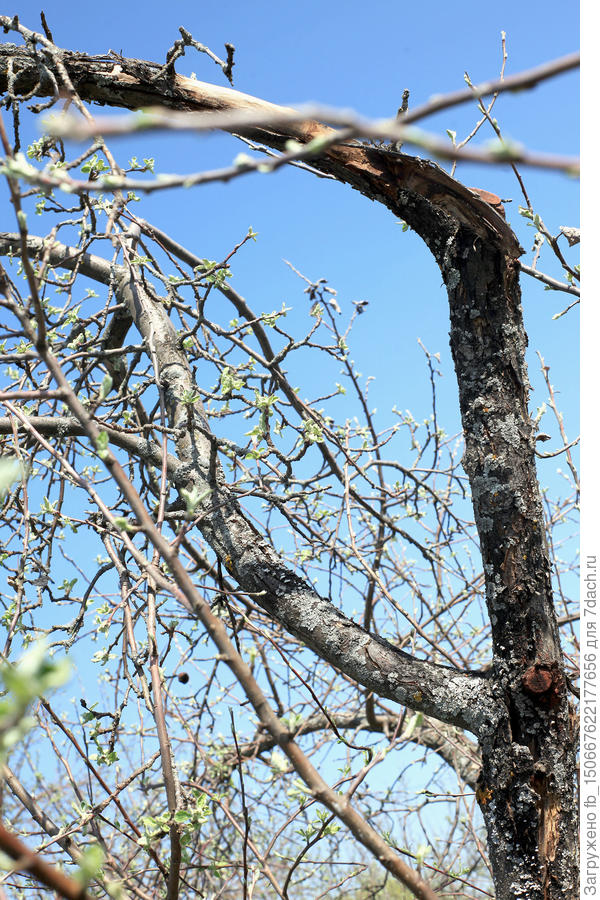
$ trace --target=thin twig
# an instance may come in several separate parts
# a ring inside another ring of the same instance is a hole
[[[565,292],[580,297],[580,290],[573,285],[561,282],[545,274],[540,272],[536,269],[526,265],[518,259],[517,262],[522,272],[544,283],[553,289]]]
[[[576,52],[509,77],[482,83],[476,86],[435,98],[408,113],[404,118],[405,123],[413,122],[438,112],[467,102],[473,98],[509,91],[517,91],[534,87],[541,82],[578,67],[580,63],[580,54]]]

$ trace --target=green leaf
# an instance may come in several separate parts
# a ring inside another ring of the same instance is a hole
[[[236,155],[233,161],[233,165],[238,168],[241,168],[255,163],[252,157],[245,153],[240,153]]]
[[[304,438],[307,443],[322,443],[325,439],[321,428],[317,423],[312,420],[304,420],[303,424]]]
[[[405,739],[409,739],[414,733],[417,727],[422,724],[423,720],[423,714],[417,711],[411,718],[402,736],[404,740]]]
[[[197,486],[193,486],[191,490],[181,489],[181,495],[186,504],[186,510],[188,515],[193,515],[202,501],[211,494],[211,489],[208,488],[201,492]]]
[[[220,382],[221,394],[225,396],[234,391],[239,391],[244,387],[245,383],[244,379],[237,377],[229,367],[225,367],[221,375]]]
[[[116,517],[114,520],[114,525],[121,531],[125,531],[129,532],[133,530],[128,520],[124,517]]]
[[[96,448],[99,455],[101,459],[105,459],[109,456],[108,445],[109,442],[108,437],[108,433],[104,431],[100,431],[95,441]]]
[[[312,155],[316,155],[329,147],[331,142],[329,136],[320,136],[315,138],[305,145],[305,150]]]
[[[183,809],[175,812],[174,817],[174,821],[179,824],[186,823],[190,820],[190,813],[188,809]]]
[[[88,846],[83,852],[79,861],[79,869],[74,875],[75,879],[84,886],[86,887],[97,877],[101,874],[103,863],[104,865],[105,855],[99,844],[95,843]]]
[[[431,847],[428,845],[419,845],[416,850],[415,856],[417,864],[421,865],[425,859],[431,852]]]
[[[5,457],[0,457],[0,500],[3,500],[13,483],[20,480],[23,476],[24,472],[23,467],[19,460],[13,456],[7,456]]]
[[[288,765],[287,758],[278,750],[274,750],[271,755],[270,766],[274,774],[280,774],[287,771]]]
[[[108,165],[95,153],[81,168],[82,173],[86,174],[91,172],[100,173],[109,169]]]
[[[70,673],[70,664],[66,658],[56,661],[48,657],[45,641],[36,641],[16,665],[4,664],[0,666],[0,676],[6,692],[0,702],[0,759],[4,758],[9,749],[22,739],[36,722],[26,714],[29,706],[36,698],[65,683]]]
[[[106,398],[110,392],[112,388],[113,382],[111,375],[107,373],[104,377],[101,386],[99,395],[99,399],[102,400]]]

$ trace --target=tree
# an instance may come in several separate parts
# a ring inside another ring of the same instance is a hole
[[[372,124],[332,112],[293,110],[175,74],[174,62],[187,45],[206,51],[184,29],[163,66],[120,56],[98,58],[61,49],[4,15],[0,23],[24,40],[0,47],[0,85],[15,116],[13,145],[2,125],[3,163],[18,228],[0,234],[0,253],[13,261],[2,270],[4,324],[2,362],[9,366],[0,425],[5,451],[18,467],[4,478],[7,659],[43,630],[53,651],[89,647],[91,597],[101,597],[94,624],[105,643],[96,656],[113,697],[112,710],[82,701],[82,722],[64,722],[44,696],[38,719],[67,774],[78,805],[74,816],[58,798],[24,783],[8,760],[3,775],[15,802],[12,825],[27,832],[22,811],[89,875],[89,895],[121,889],[135,896],[250,896],[258,879],[265,896],[316,896],[319,890],[378,892],[373,883],[351,884],[358,858],[347,847],[349,832],[365,854],[362,869],[374,858],[417,897],[453,896],[490,889],[476,815],[466,795],[474,791],[487,833],[487,849],[496,897],[576,897],[575,722],[554,602],[548,532],[536,472],[536,424],[530,416],[519,278],[521,248],[496,197],[465,187],[439,166],[402,152],[407,139],[454,159],[469,152],[411,131],[409,125],[437,107],[399,111],[397,122]],[[380,429],[350,353],[352,324],[366,311],[360,300],[347,323],[328,282],[303,279],[311,310],[304,333],[287,330],[287,308],[259,313],[228,283],[237,251],[255,236],[251,230],[223,261],[203,259],[136,214],[136,192],[220,180],[299,161],[381,203],[423,239],[439,267],[448,294],[450,331],[464,437],[463,459],[436,419],[436,357],[425,351],[432,382],[432,416],[420,425],[406,412]],[[155,128],[223,129],[277,153],[257,160],[242,154],[231,167],[190,177],[131,179],[129,171],[152,171],[151,159],[122,170],[99,134]],[[426,791],[457,795],[442,844],[416,847],[415,834],[433,827],[428,808],[420,825],[402,824],[403,790],[362,789],[400,747],[430,748],[451,768],[459,790],[428,770]],[[80,117],[54,120],[24,156],[20,147],[18,109],[31,96],[52,98],[38,112],[65,97]],[[323,369],[325,394],[307,402],[291,375],[306,358]],[[575,65],[572,57],[480,90],[481,96],[532,83]],[[162,107],[119,122],[95,122],[84,103],[91,101],[132,109]],[[85,552],[61,551],[88,585],[79,597],[56,555],[70,529]],[[571,169],[573,161],[542,158],[502,143],[495,156]],[[337,419],[331,411],[347,389],[354,391],[363,421]],[[55,223],[45,237],[33,233],[27,213],[33,203]],[[572,294],[577,273],[564,257],[558,239],[546,234],[569,278],[562,288]],[[64,136],[93,141],[75,160],[66,158]],[[214,716],[224,701],[231,709],[227,737],[217,735]],[[93,574],[80,557],[94,552],[87,531],[105,548]],[[328,762],[337,741],[348,758],[340,773]],[[14,752],[24,761],[34,750],[33,731]],[[405,434],[417,455],[409,464],[401,448]],[[474,521],[470,521],[461,464],[468,478]],[[572,513],[577,499],[562,503],[558,520]],[[230,76],[234,52],[230,47],[221,68]],[[58,287],[65,303],[50,302],[50,287]],[[447,104],[478,94],[472,86]],[[341,365],[344,383],[328,386]],[[254,814],[263,802],[273,820]],[[544,223],[526,208],[540,234]],[[59,733],[72,750],[56,746]]]

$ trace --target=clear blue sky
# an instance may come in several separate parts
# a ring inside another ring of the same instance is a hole
[[[231,2],[227,4],[105,2],[95,7],[66,0],[45,9],[57,45],[98,55],[112,49],[126,56],[162,61],[182,25],[219,55],[226,40],[236,45],[235,88],[271,101],[289,104],[312,101],[354,109],[366,116],[394,116],[405,88],[411,90],[410,105],[417,106],[436,94],[463,88],[466,69],[474,83],[498,76],[501,63],[501,31],[506,31],[509,75],[573,51],[579,45],[577,10],[551,0],[541,8],[513,0],[499,4],[433,2],[426,5],[371,2],[279,4]],[[260,234],[257,242],[244,247],[233,262],[234,284],[258,313],[289,306],[306,321],[304,286],[282,261],[286,258],[311,279],[328,278],[345,314],[359,298],[369,300],[368,313],[358,318],[351,350],[364,376],[375,375],[370,400],[381,412],[380,427],[390,419],[383,414],[394,405],[422,420],[430,411],[429,377],[417,338],[441,358],[442,378],[438,399],[439,422],[451,433],[460,430],[456,384],[448,342],[448,306],[439,271],[419,237],[403,232],[389,212],[344,186],[289,168],[272,176],[250,175],[230,183],[152,195],[135,208],[142,216],[157,224],[203,258],[222,259],[252,226]],[[551,318],[573,299],[564,293],[546,292],[538,282],[523,277],[523,306],[530,339],[529,358],[533,412],[546,398],[535,350],[540,350],[551,369],[570,440],[578,432],[578,310],[555,322]],[[504,133],[531,149],[575,155],[578,151],[578,75],[569,72],[531,91],[499,97],[494,112]],[[231,138],[145,134],[110,144],[124,166],[131,155],[156,157],[157,172],[190,172],[229,164],[243,146]],[[562,174],[523,170],[531,202],[554,234],[561,225],[579,225],[578,182]],[[508,217],[527,252],[523,259],[528,263],[534,232],[518,214],[520,191],[509,167],[460,166],[456,176],[467,185],[483,187],[513,201],[506,204]],[[421,124],[443,136],[448,127],[464,138],[478,118],[474,104],[448,110]],[[203,80],[226,83],[218,66],[189,48],[176,70]],[[41,31],[38,0],[16,0],[8,14],[18,13],[22,24]],[[541,483],[564,490],[556,470],[565,464],[560,456],[539,465]],[[318,371],[297,372],[303,397],[323,393]],[[556,425],[547,415],[542,426],[554,439],[543,449],[559,446]],[[543,252],[540,269],[561,276],[549,252]],[[492,137],[491,129],[481,130],[477,143]]]
[[[113,49],[127,56],[162,61],[181,24],[220,55],[227,40],[236,46],[235,87],[276,103],[319,101],[336,107],[350,107],[367,116],[393,116],[407,87],[411,91],[410,106],[420,105],[433,95],[462,88],[465,69],[474,83],[498,76],[501,60],[500,32],[506,31],[509,75],[572,51],[578,46],[577,10],[551,0],[541,8],[513,0],[499,4],[461,3],[397,4],[378,2],[278,4],[231,2],[227,4],[105,2],[95,7],[68,0],[45,8],[57,45],[94,54]],[[429,380],[418,337],[430,351],[441,353],[440,422],[451,432],[459,428],[456,384],[448,344],[448,303],[437,266],[422,243],[413,233],[404,233],[388,211],[343,186],[290,168],[273,176],[251,175],[233,182],[146,197],[137,209],[202,257],[222,259],[252,224],[260,238],[235,257],[234,284],[258,312],[280,308],[283,301],[305,316],[304,286],[282,262],[285,257],[311,279],[328,278],[345,313],[355,299],[369,299],[368,312],[357,321],[352,351],[364,375],[375,375],[370,398],[379,409],[410,408],[418,420],[429,414]],[[569,303],[568,295],[547,292],[536,282],[524,277],[524,312],[529,335],[533,410],[547,397],[538,375],[535,349],[542,351],[560,395],[568,436],[577,432],[578,360],[577,310],[556,322],[551,317]],[[529,92],[500,96],[494,112],[505,134],[533,149],[574,155],[578,149],[578,74],[569,72]],[[228,164],[243,147],[231,138],[146,134],[111,145],[123,165],[131,155],[156,157],[157,172],[190,172]],[[532,203],[554,234],[561,225],[578,225],[578,182],[559,174],[523,170]],[[529,252],[534,232],[518,214],[519,188],[508,167],[500,168],[461,165],[456,176],[466,184],[483,187],[514,201],[506,205],[508,217]],[[474,104],[443,112],[422,124],[443,136],[448,127],[464,138],[478,118]],[[181,74],[196,73],[199,79],[225,83],[219,68],[190,48],[176,66]],[[25,26],[40,30],[39,0],[16,0],[7,13],[17,13]],[[318,372],[297,373],[305,395],[318,391]],[[540,466],[541,481],[552,482],[561,457]],[[548,252],[542,255],[541,269],[560,275]],[[548,418],[543,427],[555,438],[556,429]],[[476,141],[492,138],[491,130],[482,129]]]
[[[466,69],[474,83],[498,76],[501,63],[500,31],[506,31],[509,75],[576,50],[579,39],[578,6],[550,0],[543,5],[505,0],[501,3],[427,3],[355,2],[251,3],[232,0],[228,3],[104,1],[98,5],[62,0],[44,8],[57,45],[98,55],[112,49],[128,56],[162,62],[181,25],[221,56],[225,41],[236,44],[235,88],[267,100],[288,104],[310,101],[354,109],[366,116],[394,116],[406,87],[411,91],[410,106],[420,105],[433,95],[463,88]],[[283,263],[285,257],[312,280],[325,277],[336,290],[344,313],[350,311],[352,300],[369,299],[368,312],[357,321],[353,354],[365,376],[376,376],[370,397],[377,408],[410,408],[418,420],[429,414],[429,378],[418,338],[433,352],[440,352],[443,373],[438,420],[448,431],[459,430],[456,382],[448,342],[448,306],[440,275],[428,251],[414,234],[403,232],[389,212],[346,187],[291,169],[270,177],[254,174],[229,184],[161,194],[143,200],[137,210],[200,256],[221,260],[252,226],[260,235],[257,243],[244,248],[234,263],[234,285],[258,312],[287,306],[305,307],[304,287]],[[569,439],[578,431],[578,310],[555,322],[551,318],[571,300],[566,294],[546,293],[537,282],[523,278],[523,306],[530,342],[529,360],[533,411],[547,396],[538,374],[535,350],[541,350],[558,390]],[[569,72],[528,93],[500,96],[494,111],[504,134],[534,150],[575,155],[578,151],[578,77]],[[157,172],[190,172],[228,164],[243,147],[230,138],[147,134],[110,145],[122,165],[131,155],[156,157]],[[579,225],[577,182],[563,175],[523,170],[534,207],[554,234],[561,225]],[[509,168],[460,166],[456,176],[466,184],[485,188],[514,201],[506,205],[508,217],[528,252],[535,233],[518,214],[519,188]],[[443,136],[449,128],[463,139],[478,118],[475,105],[452,109],[421,124]],[[176,71],[224,85],[219,68],[189,48]],[[40,0],[16,0],[4,13],[17,14],[24,25],[40,31]],[[561,457],[539,465],[541,482],[560,485],[555,469],[565,465]],[[303,395],[318,391],[318,372],[304,372]],[[561,273],[546,251],[539,268],[559,277]],[[543,426],[558,447],[556,427],[548,418]],[[5,214],[1,229],[15,229]],[[491,130],[481,129],[481,140],[493,137]]]
[[[66,0],[45,9],[57,45],[96,54],[112,49],[129,56],[161,61],[183,25],[220,55],[227,40],[236,46],[235,88],[275,102],[294,103],[314,100],[377,117],[395,114],[404,88],[410,88],[412,107],[434,95],[463,87],[465,69],[474,82],[497,76],[501,62],[500,31],[507,32],[508,75],[575,50],[578,44],[577,9],[552,0],[541,7],[512,0],[498,4],[464,2],[453,6],[439,0],[429,4],[369,3],[244,3],[235,0],[226,4],[105,2],[96,6]],[[252,225],[261,237],[234,265],[236,287],[259,311],[304,302],[299,284],[282,262],[285,257],[311,278],[326,277],[340,293],[340,304],[348,310],[353,299],[370,299],[369,315],[360,322],[362,341],[355,350],[365,373],[378,376],[372,392],[378,406],[392,404],[411,408],[416,416],[427,413],[427,376],[416,340],[419,336],[431,351],[442,353],[449,429],[456,422],[456,390],[448,343],[447,301],[436,266],[417,236],[402,233],[389,213],[348,189],[295,170],[268,177],[257,175],[232,183],[144,199],[139,213],[158,224],[203,257],[221,259]],[[578,80],[575,72],[555,79],[532,92],[502,96],[494,111],[505,134],[533,149],[574,154],[578,146]],[[553,323],[550,317],[566,305],[567,295],[546,292],[537,283],[524,279],[524,305],[531,349],[543,351],[567,409],[567,429],[574,435],[577,391],[577,314]],[[231,139],[147,135],[112,146],[122,163],[132,154],[156,157],[159,172],[192,171],[229,163],[242,147]],[[533,205],[553,232],[561,225],[578,225],[577,184],[565,176],[524,170]],[[508,168],[461,166],[456,176],[467,185],[481,186],[513,201],[506,210],[528,251],[534,234],[518,215],[519,188]],[[448,127],[464,138],[477,119],[474,105],[446,111],[422,124],[443,135]],[[209,59],[189,49],[176,68],[182,75],[194,71],[199,79],[225,83],[220,71]],[[16,0],[6,13],[17,13],[26,26],[40,30],[39,0]],[[394,388],[380,369],[382,360],[397,360],[399,350],[410,381],[401,375]],[[548,255],[547,272],[560,274]],[[530,357],[532,383],[537,380]],[[482,140],[494,136],[482,129]]]

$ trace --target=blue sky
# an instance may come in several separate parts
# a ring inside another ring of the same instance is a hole
[[[420,105],[433,95],[462,88],[465,69],[474,82],[496,77],[501,63],[500,32],[507,32],[508,75],[577,49],[578,42],[577,13],[552,0],[541,8],[519,2],[412,5],[385,3],[230,3],[226,4],[105,2],[95,8],[68,0],[45,9],[57,45],[94,54],[114,49],[128,56],[161,61],[183,25],[220,55],[227,40],[236,46],[235,88],[281,104],[315,101],[338,107],[350,107],[367,116],[391,116],[399,106],[404,87],[411,90],[410,106]],[[260,311],[304,303],[300,284],[281,260],[288,259],[312,280],[324,276],[340,293],[340,304],[347,310],[354,299],[369,299],[370,307],[355,336],[364,373],[377,376],[372,392],[378,406],[394,404],[412,409],[427,401],[427,377],[417,337],[433,352],[440,352],[445,376],[442,400],[452,423],[458,424],[454,378],[448,343],[447,302],[437,267],[417,236],[403,233],[389,213],[344,186],[316,179],[290,169],[270,177],[255,175],[229,183],[146,198],[139,211],[203,257],[221,259],[252,225],[260,240],[240,254],[234,267],[236,288]],[[528,93],[500,96],[494,112],[505,134],[532,149],[575,154],[578,146],[577,73],[568,73]],[[577,314],[553,323],[551,316],[566,306],[566,295],[545,292],[539,284],[524,278],[524,306],[531,351],[541,349],[563,394],[570,434],[576,430],[577,366]],[[156,157],[158,172],[190,172],[229,163],[242,147],[229,137],[146,135],[111,145],[122,163],[131,155]],[[578,225],[578,183],[562,175],[525,170],[526,183],[534,206],[554,234],[561,225]],[[506,210],[527,251],[534,233],[519,216],[520,191],[510,169],[463,165],[456,175],[465,184],[483,187],[513,201]],[[476,107],[469,105],[441,113],[422,124],[443,136],[448,127],[464,138],[476,120]],[[219,69],[207,58],[188,48],[176,70],[209,81],[225,83]],[[410,378],[402,377],[402,397],[380,370],[381,360],[397,361],[399,351]],[[14,10],[28,27],[39,29],[39,2],[16,0]],[[539,268],[559,275],[549,253]],[[493,136],[481,129],[481,141]]]
[[[182,25],[219,55],[226,40],[236,45],[235,88],[271,101],[288,104],[315,101],[376,117],[394,115],[406,87],[411,91],[410,106],[421,105],[433,95],[463,88],[465,69],[474,83],[497,77],[501,63],[501,30],[506,32],[508,56],[506,74],[513,74],[572,51],[579,45],[576,9],[567,16],[564,4],[551,0],[542,9],[522,3],[448,5],[440,2],[421,6],[375,2],[272,4],[119,3],[109,0],[95,9],[69,0],[45,9],[57,45],[94,54],[114,50],[133,57],[162,61]],[[229,182],[145,197],[136,210],[202,257],[222,260],[252,225],[259,239],[246,245],[233,261],[234,285],[257,312],[294,307],[287,324],[306,328],[308,305],[303,284],[284,263],[285,258],[310,279],[328,278],[346,315],[355,300],[369,300],[367,312],[357,320],[351,350],[364,376],[374,376],[369,398],[382,415],[394,405],[422,420],[430,411],[429,376],[419,341],[442,358],[438,400],[439,421],[450,434],[460,430],[456,383],[449,348],[447,299],[436,264],[418,237],[403,231],[388,211],[342,185],[290,168],[270,176],[254,174]],[[578,310],[554,322],[551,318],[572,300],[568,295],[545,291],[539,283],[523,276],[523,307],[530,340],[529,359],[533,412],[547,398],[534,351],[539,350],[549,365],[570,440],[578,431]],[[493,111],[504,133],[534,150],[575,155],[578,151],[578,76],[573,72],[551,80],[532,91],[500,96]],[[146,134],[110,143],[117,160],[125,166],[130,156],[155,157],[157,173],[192,172],[229,164],[244,147],[229,136]],[[578,182],[562,174],[523,170],[531,202],[554,234],[561,225],[578,225]],[[506,213],[527,252],[523,260],[529,263],[534,231],[518,213],[520,191],[510,168],[460,165],[456,176],[467,185],[483,187],[509,200]],[[440,135],[454,129],[460,141],[478,120],[474,103],[446,111],[421,124]],[[188,48],[176,69],[204,80],[225,83],[220,70],[206,57]],[[322,372],[311,367],[294,373],[305,397],[325,392]],[[564,491],[557,469],[565,467],[563,457],[539,463],[541,483]],[[17,0],[14,10],[24,25],[40,30],[38,1]],[[547,249],[541,257],[540,269],[560,277],[560,271]],[[557,425],[547,415],[542,426],[553,438],[543,449],[558,447]],[[483,128],[475,141],[479,143],[493,136]]]
[[[393,116],[407,87],[411,91],[410,106],[420,105],[433,95],[463,88],[466,69],[474,83],[498,76],[501,60],[500,31],[506,31],[509,75],[577,49],[578,13],[553,0],[540,7],[511,0],[500,4],[445,4],[338,3],[266,4],[127,3],[108,0],[95,8],[68,0],[45,8],[57,45],[94,54],[112,49],[128,56],[162,61],[182,25],[219,55],[226,40],[236,45],[235,87],[270,101],[288,103],[315,101],[338,107],[350,107],[367,116]],[[378,409],[409,408],[418,420],[429,414],[429,377],[418,339],[442,360],[438,418],[450,433],[459,430],[457,390],[449,349],[447,299],[435,261],[415,234],[403,231],[388,211],[342,185],[289,168],[270,176],[255,174],[230,182],[146,197],[136,210],[202,257],[221,260],[252,226],[259,236],[236,256],[233,265],[235,287],[258,313],[290,305],[305,324],[308,305],[303,285],[284,263],[285,258],[313,281],[324,276],[337,291],[341,309],[348,314],[354,300],[369,300],[368,312],[357,320],[352,353],[365,377],[374,375],[370,400]],[[551,317],[569,303],[568,295],[545,291],[539,283],[523,276],[523,307],[528,332],[532,411],[546,399],[535,351],[542,352],[559,395],[569,439],[578,431],[578,310],[554,322]],[[574,71],[545,83],[532,91],[500,96],[493,111],[504,133],[534,150],[570,154],[578,152],[578,76]],[[230,163],[243,146],[228,136],[146,134],[110,144],[124,166],[131,155],[156,157],[156,172],[193,172]],[[564,175],[525,169],[523,173],[531,201],[553,234],[563,225],[578,225],[578,182]],[[484,187],[509,200],[506,213],[527,252],[522,259],[529,263],[534,231],[518,213],[520,191],[510,168],[460,165],[456,175],[464,184]],[[459,140],[470,131],[478,116],[474,104],[445,111],[421,124],[443,136],[448,128],[456,131]],[[177,71],[224,84],[220,70],[206,57],[188,48]],[[16,0],[12,9],[29,28],[40,29],[38,0]],[[297,372],[306,397],[320,390],[319,371]],[[565,462],[560,458],[540,464],[540,480],[556,484],[555,470]],[[542,271],[561,276],[547,249],[539,262]],[[543,426],[557,447],[557,427],[546,417]],[[482,128],[476,142],[493,137]]]
[[[112,49],[126,56],[162,61],[182,25],[220,56],[226,41],[236,45],[235,88],[285,105],[310,101],[354,109],[367,117],[394,116],[405,88],[411,90],[410,107],[422,104],[433,95],[463,88],[465,69],[474,83],[497,77],[501,63],[500,31],[506,31],[509,75],[576,50],[579,41],[577,7],[551,0],[540,6],[507,0],[502,3],[357,3],[266,3],[118,2],[108,0],[96,5],[63,0],[44,8],[57,45],[95,55]],[[448,305],[438,268],[420,240],[413,233],[404,233],[390,212],[343,186],[291,169],[270,176],[250,175],[233,182],[146,197],[136,210],[202,257],[221,260],[252,226],[259,240],[244,247],[233,262],[234,284],[257,312],[279,309],[284,302],[306,321],[307,303],[304,286],[283,262],[285,258],[312,280],[325,277],[336,290],[344,314],[350,312],[353,300],[369,300],[368,312],[357,320],[352,354],[365,376],[376,376],[369,396],[382,413],[394,404],[422,420],[430,411],[429,377],[419,338],[431,352],[441,354],[439,421],[450,433],[460,428],[455,377],[448,342]],[[523,277],[523,307],[530,343],[531,410],[547,398],[538,373],[535,351],[540,350],[551,369],[570,440],[578,431],[578,310],[558,320],[551,320],[573,298],[545,291],[537,282]],[[578,76],[569,72],[527,93],[500,96],[494,113],[504,133],[530,149],[574,155],[578,152]],[[132,139],[111,142],[112,151],[123,166],[131,156],[155,156],[157,173],[190,172],[229,164],[244,147],[231,138],[146,134]],[[554,234],[561,225],[578,226],[578,182],[561,174],[523,170],[532,203]],[[486,188],[509,200],[506,213],[527,252],[523,260],[530,263],[533,231],[518,214],[519,188],[510,169],[463,165],[456,174],[464,184]],[[442,136],[451,128],[461,140],[478,120],[475,104],[448,110],[420,124]],[[218,67],[189,48],[176,70],[219,84],[225,83]],[[4,12],[18,15],[25,26],[40,31],[40,0],[16,0]],[[566,466],[562,457],[539,464],[540,480],[555,488],[562,483],[555,471]],[[306,397],[320,392],[319,371],[297,372]],[[561,272],[546,250],[539,267],[557,277]],[[558,447],[556,426],[547,418],[542,428],[553,436],[546,447]],[[476,143],[492,138],[491,130],[482,129]],[[1,230],[15,230],[6,213]]]

